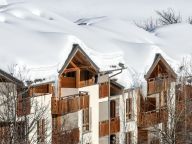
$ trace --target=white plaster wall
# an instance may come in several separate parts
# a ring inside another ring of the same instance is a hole
[[[87,144],[90,143],[91,144],[92,142],[92,133],[90,132],[86,132],[88,133],[84,133],[82,139],[83,144]]]
[[[108,120],[108,101],[104,101],[106,102],[100,102],[99,105],[99,119],[100,123],[102,121]]]
[[[120,136],[119,142],[120,144],[124,144],[125,135],[126,127],[125,128],[126,124],[125,126],[126,121],[125,123],[126,118],[125,120],[126,116],[125,118],[125,98],[126,94],[125,93],[122,95],[120,95],[119,108],[120,122],[120,131],[119,138]]]
[[[138,143],[137,142],[138,133],[137,126],[137,113],[138,107],[137,103],[138,95],[139,90],[137,89],[133,90],[130,90],[132,91],[123,94],[120,98],[120,112],[119,110],[120,116],[120,121],[121,119],[120,128],[120,144],[124,144],[125,134],[125,132],[132,132],[133,134],[133,135],[132,139],[134,144]],[[132,98],[132,102],[133,102],[132,104],[133,108],[132,106],[133,114],[133,119],[129,121],[126,121],[126,112],[125,114],[126,100],[128,98]]]
[[[94,85],[90,86],[81,88],[79,88],[79,91],[87,91],[89,93],[90,97],[90,105],[91,109],[90,118],[91,136],[92,140],[92,144],[99,144],[99,85]]]
[[[78,89],[76,88],[61,88],[61,96],[64,97],[62,96],[67,96],[71,95],[78,94]]]
[[[32,98],[31,101],[31,113],[29,117],[29,124],[31,124],[33,119],[34,119],[34,117],[35,113],[39,113],[43,107],[44,108],[46,109],[44,113],[41,118],[43,119],[44,118],[46,123],[45,128],[47,130],[46,133],[46,144],[51,143],[52,127],[52,123],[51,106],[51,99],[52,95],[50,93],[49,95],[45,95]],[[36,141],[37,139],[37,125],[35,122],[34,127],[32,131],[29,135],[29,139],[32,140]],[[36,143],[38,142],[33,142]]]
[[[8,117],[8,113],[5,111],[8,111],[8,108],[12,107],[14,110],[14,106],[17,102],[15,98],[16,98],[17,94],[16,85],[12,83],[8,82],[0,82],[0,112],[2,119],[5,119],[5,122],[7,117]],[[9,114],[9,118],[11,118],[12,116],[12,119],[15,115],[15,110],[11,111]],[[11,105],[2,105],[1,103],[6,102],[8,98],[8,96],[10,100],[8,101],[10,101],[9,104]]]
[[[170,119],[173,117],[174,117],[175,109],[175,103],[176,99],[175,92],[175,82],[172,82],[170,87],[170,91],[169,89],[167,98],[168,112],[168,125],[170,130],[172,130],[174,126],[174,121]]]
[[[106,137],[101,137],[99,140],[99,144],[108,144],[108,136],[104,136]]]
[[[79,112],[75,112],[64,115],[61,117],[62,129],[65,130],[69,130],[80,127],[78,126],[79,118],[79,113],[81,112],[77,111]]]

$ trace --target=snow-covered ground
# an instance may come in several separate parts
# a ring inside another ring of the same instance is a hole
[[[192,25],[184,23],[162,27],[151,33],[145,31],[135,26],[134,21],[140,22],[151,17],[156,18],[155,10],[165,10],[172,7],[176,12],[180,12],[184,19],[192,15],[192,0],[103,0],[17,0],[0,1],[0,62],[1,60],[0,68],[7,70],[7,66],[13,64],[26,65],[30,70],[30,74],[33,79],[36,78],[53,77],[57,72],[65,60],[72,47],[72,43],[79,43],[82,47],[100,68],[104,70],[112,65],[118,64],[120,62],[124,63],[128,68],[120,77],[120,82],[126,86],[130,86],[133,82],[134,78],[145,74],[152,62],[156,53],[161,53],[175,69],[182,57],[192,54]]]

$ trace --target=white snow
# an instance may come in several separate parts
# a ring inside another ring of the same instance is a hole
[[[5,0],[0,0],[0,6],[3,5],[7,5],[7,1]]]
[[[192,44],[191,40],[192,32],[192,25],[183,23],[160,28],[153,33],[149,33],[135,26],[134,21],[141,21],[147,18],[155,17],[155,10],[160,10],[172,7],[177,11],[183,13],[184,17],[192,15],[192,11],[190,7],[192,5],[192,1],[188,0],[183,1],[181,0],[160,0],[162,1],[146,0],[141,1],[139,0],[91,0],[58,0],[56,3],[55,0],[25,0],[19,2],[14,0],[9,0],[7,6],[0,6],[0,59],[1,63],[0,68],[7,70],[8,65],[16,63],[20,66],[25,64],[29,68],[31,79],[40,78],[46,78],[46,80],[50,80],[54,79],[58,71],[64,63],[74,43],[78,43],[101,69],[102,71],[111,68],[110,65],[116,65],[120,62],[124,63],[128,68],[119,77],[120,83],[127,87],[134,85],[134,79],[139,79],[142,81],[144,75],[152,64],[154,57],[156,53],[161,53],[171,65],[175,69],[182,57],[192,53]]]

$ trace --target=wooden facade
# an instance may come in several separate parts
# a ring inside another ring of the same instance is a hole
[[[116,118],[111,118],[110,123],[110,134],[118,133],[120,130],[120,121],[119,117],[114,117]],[[109,121],[107,120],[105,121],[103,121],[99,123],[99,136],[102,137],[108,135],[109,135]]]
[[[176,80],[176,75],[175,73],[164,59],[159,53],[158,55],[156,55],[155,59],[151,67],[145,76],[145,78],[147,82],[147,95],[144,99],[141,95],[139,105],[140,103],[139,111],[137,116],[138,122],[138,143],[144,144],[151,143],[158,144],[160,141],[158,137],[154,137],[149,139],[149,134],[150,130],[149,129],[161,123],[165,126],[167,125],[168,119],[168,115],[167,100],[171,82],[177,81]]]
[[[102,98],[110,96],[109,95],[109,84],[107,83],[102,83],[104,84],[100,84],[99,89],[99,98]]]
[[[31,86],[29,91],[29,95],[32,96],[39,96],[48,94],[52,94],[53,92],[53,88],[52,83],[47,83],[49,84],[43,84]]]
[[[59,114],[61,115],[79,111],[79,110],[89,108],[89,97],[88,93],[83,93],[79,92],[81,93],[75,95],[64,97],[56,98],[58,97],[52,97],[51,104],[51,108],[52,114]]]
[[[186,143],[190,143],[191,141],[192,125],[191,121],[192,119],[192,115],[191,111],[192,107],[192,85],[188,84],[181,84],[177,86],[176,93],[176,114],[177,120],[175,125],[176,131],[176,142],[177,144]]]
[[[99,84],[99,98],[104,98],[109,96],[109,85],[106,81],[106,83],[103,83]],[[114,96],[121,95],[122,94],[122,90],[123,88],[116,85],[115,84],[115,83],[111,81],[110,84],[110,96]]]
[[[164,123],[167,122],[168,118],[168,116],[167,109],[163,109],[162,107],[162,109],[151,111],[140,113],[139,117],[138,118],[138,126],[141,127],[150,127],[160,123]]]
[[[156,93],[160,93],[162,91],[167,91],[169,87],[169,79],[165,77],[161,77],[157,78],[152,78],[148,80],[148,95],[154,94]]]
[[[18,95],[17,100],[17,116],[21,117],[19,116],[25,116],[30,114],[31,110],[31,98],[28,93],[28,92],[24,93],[22,95]]]

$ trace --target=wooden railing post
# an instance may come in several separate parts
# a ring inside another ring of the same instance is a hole
[[[79,68],[76,72],[76,88],[79,88],[80,86],[80,70]]]

